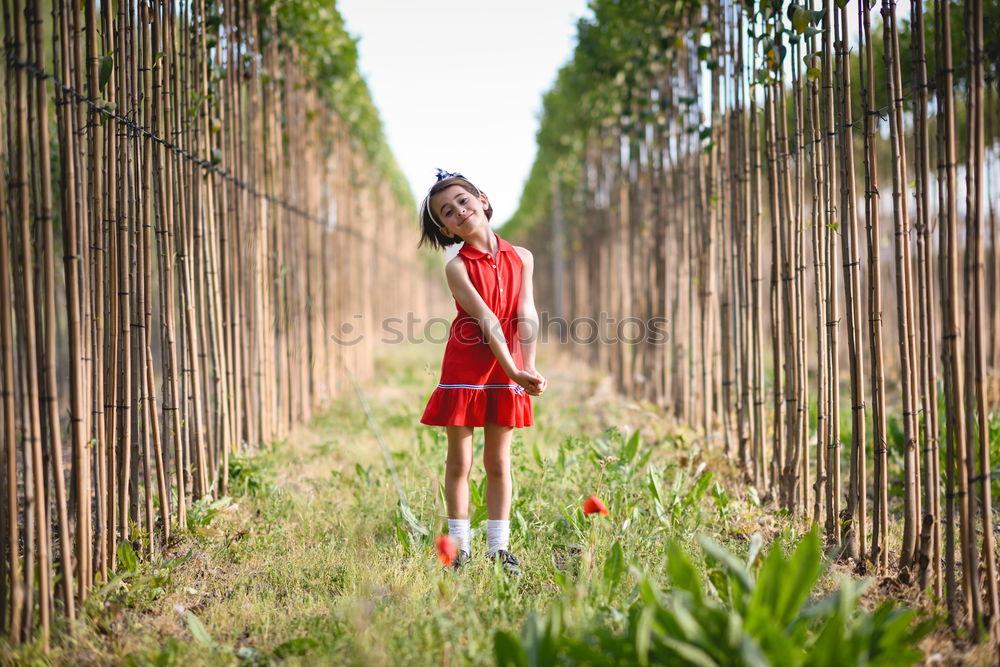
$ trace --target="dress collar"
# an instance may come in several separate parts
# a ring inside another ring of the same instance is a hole
[[[475,260],[486,257],[488,253],[482,251],[464,242],[458,253],[469,259]],[[494,232],[497,242],[497,254],[504,252],[513,252],[513,246],[500,237]]]

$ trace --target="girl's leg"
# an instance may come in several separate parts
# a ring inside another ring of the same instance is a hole
[[[472,462],[472,450],[473,428],[465,426],[447,426],[448,449],[445,478],[445,494],[449,519],[469,519],[469,478]]]
[[[513,427],[487,424],[485,428],[484,466],[487,476],[487,506],[488,510],[487,531],[487,555],[499,559],[506,573],[513,575],[520,574],[519,564],[516,558],[509,553],[510,515],[512,488],[510,455]]]
[[[484,465],[487,477],[487,506],[489,520],[508,520],[510,511],[512,489],[510,461],[510,455],[513,427],[494,424],[486,424],[485,429]]]

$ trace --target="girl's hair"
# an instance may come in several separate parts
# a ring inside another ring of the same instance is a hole
[[[440,224],[430,207],[430,202],[432,197],[451,186],[458,185],[474,196],[478,197],[483,193],[467,179],[459,174],[450,174],[446,177],[440,179],[432,186],[421,204],[420,209],[421,236],[417,247],[422,247],[426,242],[435,248],[442,249],[447,246],[462,242],[462,239],[456,236],[449,237],[442,233]],[[493,210],[489,203],[485,212],[488,220],[492,218]]]

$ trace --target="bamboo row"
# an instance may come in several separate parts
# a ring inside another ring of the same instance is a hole
[[[8,57],[2,73],[0,215],[0,429],[3,435],[0,506],[0,629],[13,642],[35,640],[45,650],[55,627],[73,619],[95,583],[107,581],[118,568],[121,545],[127,542],[142,559],[153,558],[185,528],[191,506],[227,494],[229,457],[235,452],[283,437],[341,391],[348,371],[361,378],[372,374],[379,319],[419,307],[427,295],[414,244],[385,241],[412,237],[412,202],[401,196],[378,153],[385,145],[368,143],[314,83],[277,5],[237,0],[186,0],[176,3],[66,1],[43,3],[3,0],[3,36]],[[370,294],[390,281],[396,288]]]
[[[825,0],[802,4],[681,2],[665,13],[660,2],[633,0],[620,7],[597,1],[594,20],[581,28],[578,51],[547,98],[538,159],[557,168],[534,171],[512,228],[556,274],[537,277],[540,303],[565,303],[568,323],[606,313],[612,325],[630,318],[663,318],[670,324],[667,344],[606,339],[598,346],[570,337],[632,397],[648,399],[716,438],[765,501],[824,525],[828,540],[862,572],[890,573],[946,600],[953,623],[981,628],[1000,618],[989,426],[1000,405],[1000,356],[989,313],[999,309],[995,166],[996,93],[987,80],[982,31],[983,1],[909,3],[910,72],[905,70],[895,0],[874,4]],[[952,13],[964,7],[964,24],[953,34]],[[954,54],[968,64],[956,86]],[[552,219],[562,220],[559,243],[552,243]],[[574,191],[572,199],[534,193]],[[928,21],[935,44],[923,44]]]

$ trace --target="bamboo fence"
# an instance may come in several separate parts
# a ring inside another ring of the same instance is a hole
[[[192,504],[227,494],[228,460],[234,452],[283,437],[346,386],[347,376],[370,377],[379,319],[423,306],[426,275],[416,257],[413,202],[402,196],[342,109],[334,109],[306,73],[294,39],[284,38],[275,4],[235,0],[32,2],[3,0],[5,66],[2,71],[0,214],[0,413],[3,465],[0,474],[0,629],[14,643],[38,634],[46,647],[54,618],[73,619],[94,585],[109,580],[116,569],[120,545],[127,542],[143,557],[153,558],[186,524]]]

